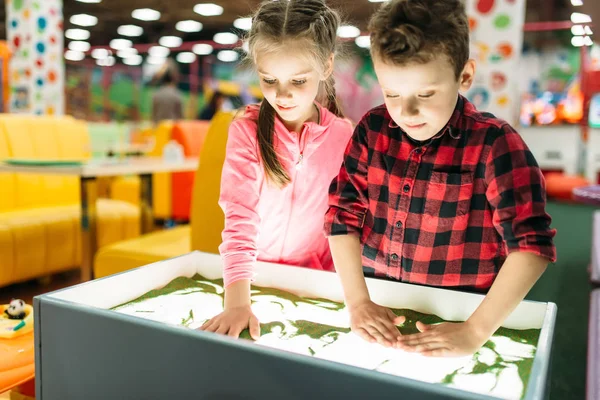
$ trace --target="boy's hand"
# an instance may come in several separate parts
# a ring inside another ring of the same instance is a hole
[[[254,340],[258,340],[260,336],[260,327],[258,319],[253,313],[250,306],[242,306],[226,309],[220,314],[205,322],[199,329],[199,330],[227,335],[231,337],[238,338],[241,332],[245,329],[249,327],[249,331],[250,335]]]
[[[490,335],[486,335],[478,332],[472,324],[468,322],[456,323],[443,323],[436,325],[428,325],[424,324],[419,321],[416,326],[421,333],[402,336],[398,338],[396,347],[406,351],[417,352],[425,356],[450,357],[455,357],[471,355],[478,351],[488,340]]]
[[[405,320],[405,316],[397,316],[388,308],[376,304],[369,300],[353,306],[349,308],[352,331],[369,342],[373,343],[377,342],[387,347],[392,347],[401,335],[396,326],[402,324]]]

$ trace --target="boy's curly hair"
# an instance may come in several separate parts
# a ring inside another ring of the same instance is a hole
[[[369,30],[371,34],[371,53],[384,61],[399,65],[404,65],[412,63],[426,63],[432,60],[439,54],[445,54],[454,68],[455,74],[458,79],[469,57],[469,24],[464,5],[462,0],[391,0],[382,6],[372,17],[369,24]]]

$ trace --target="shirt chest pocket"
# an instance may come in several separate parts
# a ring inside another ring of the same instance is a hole
[[[473,172],[445,172],[433,171],[427,189],[423,219],[426,224],[430,226],[446,227],[455,230],[465,229],[468,219],[471,202],[473,195]]]

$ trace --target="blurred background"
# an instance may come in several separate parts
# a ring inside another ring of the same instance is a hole
[[[217,252],[223,217],[216,203],[227,130],[236,109],[261,100],[257,76],[246,59],[244,36],[251,26],[250,16],[259,0],[215,0],[207,4],[195,0],[2,0],[0,10],[0,281],[0,305],[19,297],[30,303],[37,294],[119,272],[196,250]],[[600,175],[600,45],[593,20],[600,17],[598,0],[466,0],[471,32],[471,52],[478,65],[475,83],[466,96],[480,108],[509,121],[524,138],[546,176],[549,200],[548,209],[557,230],[558,263],[552,265],[528,296],[529,300],[556,302],[558,313],[550,387],[550,399],[581,399],[595,395],[589,386],[600,380],[593,351],[599,307],[590,309],[590,295],[600,281]],[[367,110],[383,102],[369,54],[368,20],[382,0],[329,0],[330,5],[342,11],[345,22],[338,32],[344,51],[335,68],[337,94],[347,116],[356,123]],[[19,386],[6,396],[33,398],[31,387]],[[70,174],[56,175],[56,168],[73,167]],[[81,171],[86,166],[95,167],[84,175]],[[3,371],[0,359],[0,393]],[[39,168],[28,173],[27,165]]]

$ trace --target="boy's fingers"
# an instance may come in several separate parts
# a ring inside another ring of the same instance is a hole
[[[396,327],[392,325],[390,321],[382,322],[374,321],[371,323],[371,327],[372,327],[384,337],[387,341],[393,342],[397,340],[399,333]]]
[[[365,340],[370,343],[374,343],[378,340],[368,333],[366,329],[362,328],[357,328],[354,332],[358,335]]]

